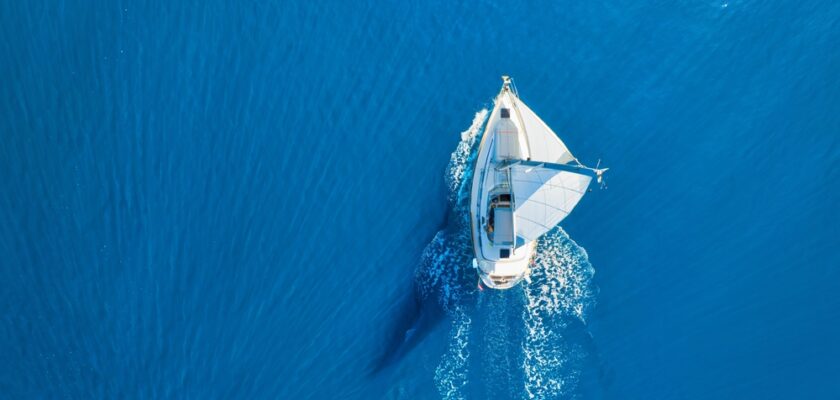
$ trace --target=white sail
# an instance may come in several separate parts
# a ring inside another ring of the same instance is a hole
[[[563,164],[567,163],[575,159],[566,146],[550,128],[523,102],[516,97],[515,105],[521,119],[527,139],[530,152],[530,159],[534,161],[539,161]]]
[[[528,242],[535,240],[561,222],[572,210],[583,196],[592,178],[587,175],[542,166],[514,165],[510,167],[511,173],[511,182],[514,195],[516,235]]]

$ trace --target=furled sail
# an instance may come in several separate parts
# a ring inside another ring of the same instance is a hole
[[[519,112],[529,146],[531,160],[563,164],[567,163],[575,159],[566,146],[550,128],[523,102],[517,98],[515,100],[516,108]]]
[[[572,210],[583,196],[592,178],[591,176],[557,168],[540,165],[515,164],[510,167],[515,209],[515,225],[516,235],[528,242],[535,240],[561,222]]]

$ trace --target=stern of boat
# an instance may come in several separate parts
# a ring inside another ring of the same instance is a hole
[[[473,259],[473,265],[477,272],[482,283],[486,286],[493,289],[508,289],[513,287],[528,277],[530,270],[530,264],[533,257],[534,246],[531,242],[517,251],[521,252],[525,252],[527,256],[517,259],[511,259],[503,261],[499,260],[489,260]]]

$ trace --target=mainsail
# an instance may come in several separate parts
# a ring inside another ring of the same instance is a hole
[[[566,170],[566,166],[558,165],[554,166],[531,163],[521,163],[510,166],[512,187],[514,196],[516,235],[528,242],[535,240],[561,222],[572,210],[583,196],[592,178],[591,176]]]
[[[534,161],[540,161],[563,164],[576,160],[565,145],[551,129],[523,102],[517,97],[514,101],[515,106],[521,119],[528,142],[530,153],[530,159]]]

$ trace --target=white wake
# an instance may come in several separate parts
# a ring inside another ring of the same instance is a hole
[[[563,334],[569,317],[584,320],[584,312],[591,300],[592,294],[589,284],[594,271],[583,248],[579,246],[559,227],[538,240],[537,253],[531,274],[531,283],[523,286],[527,303],[522,312],[522,318],[526,331],[523,345],[525,381],[525,391],[528,398],[548,398],[567,397],[574,392],[580,375],[579,364],[583,356],[582,351],[573,341],[565,340]]]

